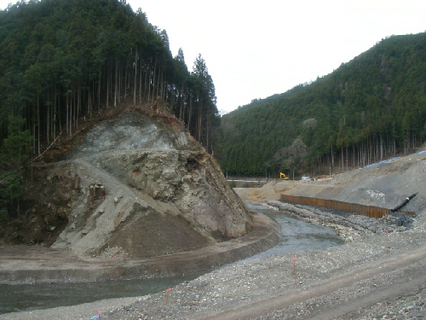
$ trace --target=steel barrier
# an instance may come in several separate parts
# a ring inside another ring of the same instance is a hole
[[[342,201],[330,200],[300,196],[296,196],[281,194],[281,200],[294,203],[301,204],[323,207],[340,211],[353,213],[366,216],[373,218],[379,219],[385,215],[390,214],[391,209],[381,208],[382,207],[369,206],[358,204],[343,202]],[[416,213],[410,212],[406,212],[402,212],[406,214],[414,215]]]

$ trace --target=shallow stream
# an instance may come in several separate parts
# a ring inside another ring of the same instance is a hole
[[[140,296],[162,291],[184,281],[194,279],[195,275],[190,278],[175,278],[144,280],[132,280],[106,281],[90,283],[48,284],[26,285],[0,285],[0,314],[18,311],[25,311],[86,303],[104,299]],[[282,239],[278,245],[249,259],[260,258],[273,255],[325,248],[343,243],[338,237],[334,230],[326,227],[310,224],[288,216],[280,212],[257,205],[246,203],[250,209],[257,210],[269,216],[281,225]]]
[[[268,250],[251,257],[243,260],[244,261],[257,258],[263,258],[268,256],[289,253],[299,252],[316,249],[324,249],[333,246],[339,245],[345,243],[338,236],[335,230],[327,227],[311,224],[287,215],[282,212],[267,208],[261,205],[257,205],[250,203],[246,203],[249,209],[255,210],[263,213],[280,224],[282,236],[280,243]]]

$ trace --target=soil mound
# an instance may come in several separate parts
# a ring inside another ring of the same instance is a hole
[[[253,223],[244,204],[226,182],[217,163],[185,130],[177,119],[163,112],[159,114],[150,114],[136,108],[128,108],[84,130],[76,139],[68,150],[66,159],[49,163],[39,163],[33,166],[31,192],[33,204],[28,213],[34,223],[28,223],[27,229],[32,231],[25,234],[25,229],[21,228],[21,232],[11,236],[6,243],[42,244],[57,249],[68,249],[82,257],[102,257],[147,258],[197,249],[242,236],[252,229]]]

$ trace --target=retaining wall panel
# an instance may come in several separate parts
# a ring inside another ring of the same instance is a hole
[[[296,196],[281,194],[281,200],[282,200],[294,203],[310,205],[323,207],[336,210],[345,212],[349,212],[374,218],[379,219],[385,215],[390,214],[391,210],[389,209],[379,207],[350,203],[334,200]],[[410,212],[405,212],[403,213],[414,215],[414,213]]]

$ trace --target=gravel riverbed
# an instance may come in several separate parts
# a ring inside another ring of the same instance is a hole
[[[426,319],[426,226],[415,219],[412,224],[401,222],[400,217],[387,217],[377,220],[359,216],[335,213],[305,206],[299,206],[273,201],[265,204],[287,212],[302,219],[335,228],[346,243],[340,246],[245,261],[226,266],[160,293],[134,298],[107,300],[91,304],[12,314],[2,315],[0,319],[87,319],[96,316],[98,309],[102,319],[378,319]]]

